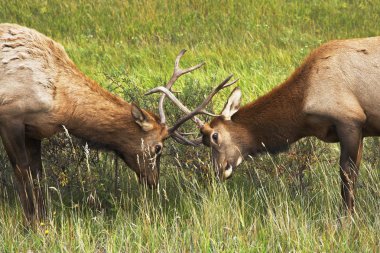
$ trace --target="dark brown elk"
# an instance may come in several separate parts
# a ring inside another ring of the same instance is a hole
[[[37,183],[41,177],[42,164],[41,159],[41,139],[49,137],[65,128],[73,135],[118,154],[137,175],[140,181],[154,187],[158,184],[160,168],[159,164],[164,140],[171,137],[183,144],[193,144],[173,129],[167,127],[163,110],[164,94],[159,105],[161,118],[148,111],[127,102],[105,90],[94,81],[85,76],[68,57],[62,46],[49,38],[34,30],[12,24],[0,24],[0,134],[4,146],[14,170],[21,202],[28,222],[39,220],[44,213],[43,197]],[[179,61],[185,52],[184,50],[177,56],[173,75],[166,86],[169,90],[178,77],[202,66],[202,63],[190,68],[183,70],[179,68]],[[175,125],[177,129],[181,123]]]
[[[230,96],[220,116],[216,117],[208,124],[200,125],[204,145],[211,147],[213,159],[215,163],[218,177],[222,179],[229,178],[235,169],[246,157],[265,152],[275,153],[287,149],[289,145],[304,137],[314,136],[326,142],[339,142],[341,150],[340,159],[341,193],[344,205],[351,214],[354,209],[354,193],[362,151],[364,137],[380,135],[380,37],[334,41],[329,42],[317,48],[287,80],[267,94],[240,108],[241,92],[239,88],[235,89]],[[193,114],[199,113],[201,108]]]

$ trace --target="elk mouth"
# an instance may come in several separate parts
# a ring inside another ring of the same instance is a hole
[[[227,179],[231,177],[233,170],[233,166],[229,164],[228,163],[224,171],[224,179]]]
[[[239,158],[238,158],[236,163],[234,167],[230,162],[227,162],[227,164],[223,172],[224,179],[228,179],[232,176],[234,168],[235,168],[240,165],[243,160],[243,159],[240,155]]]

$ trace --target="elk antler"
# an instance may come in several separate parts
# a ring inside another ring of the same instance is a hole
[[[231,79],[232,75],[227,78],[215,88],[212,91],[202,104],[198,106],[195,110],[191,111],[178,100],[172,92],[171,88],[175,82],[179,77],[183,75],[199,68],[205,64],[204,62],[189,68],[185,69],[181,69],[179,66],[180,58],[185,54],[186,50],[184,48],[177,56],[175,61],[174,70],[172,76],[168,82],[165,87],[161,86],[148,91],[145,95],[148,95],[154,93],[161,92],[163,93],[160,98],[158,107],[160,119],[162,124],[166,124],[166,118],[163,105],[164,105],[164,100],[166,96],[178,106],[186,115],[179,119],[168,131],[170,136],[178,142],[182,144],[196,146],[200,145],[200,140],[188,140],[183,134],[178,132],[177,129],[184,123],[191,118],[200,128],[205,123],[195,116],[198,114],[206,114],[212,116],[219,116],[206,111],[205,108],[215,94],[222,89],[232,85],[238,81],[237,79],[229,83],[227,82]]]
[[[171,91],[165,87],[161,86],[162,87],[157,87],[147,92],[145,95],[148,95],[154,93],[161,92],[167,95],[170,100],[176,105],[184,112],[187,114],[182,117],[168,130],[169,134],[173,134],[179,127],[189,119],[194,118],[194,120],[199,127],[201,127],[205,124],[200,119],[195,117],[196,115],[201,114],[205,114],[213,116],[219,116],[206,111],[205,108],[212,99],[214,95],[218,93],[222,89],[228,87],[232,85],[238,81],[238,78],[231,82],[229,82],[233,75],[230,75],[222,82],[216,87],[215,87],[202,103],[195,109],[191,111],[179,101]]]
[[[183,49],[182,49],[176,58],[175,62],[174,69],[172,76],[166,85],[165,88],[169,90],[170,91],[172,86],[179,77],[185,74],[195,70],[201,67],[206,63],[204,62],[189,68],[185,69],[180,69],[179,64],[180,60],[187,50]],[[161,123],[164,124],[166,123],[166,118],[163,107],[164,101],[166,95],[162,94],[160,98],[158,107],[159,111],[159,115],[161,120]]]

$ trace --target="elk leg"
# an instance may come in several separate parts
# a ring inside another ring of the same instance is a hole
[[[340,161],[340,174],[342,182],[341,187],[341,193],[345,207],[348,212],[348,214],[352,214],[354,211],[354,202],[355,186],[358,174],[362,151],[363,145],[363,140],[361,127],[354,125],[346,125],[348,124],[337,127],[337,133],[339,138],[341,150]]]
[[[29,166],[31,172],[31,176],[34,182],[33,189],[33,202],[35,210],[35,215],[37,220],[42,220],[45,216],[45,205],[43,195],[41,188],[42,171],[41,148],[41,140],[33,139],[26,136],[25,141],[28,156]]]
[[[19,121],[9,121],[1,125],[0,130],[0,134],[2,138],[4,146],[13,167],[17,184],[17,187],[24,212],[27,222],[33,222],[35,218],[34,198],[33,189],[33,174],[31,172],[25,140],[25,127],[23,123]]]

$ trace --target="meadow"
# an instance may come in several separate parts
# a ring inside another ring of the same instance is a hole
[[[140,252],[380,252],[380,157],[379,138],[366,139],[357,190],[356,214],[351,217],[343,217],[340,193],[339,161],[339,145],[323,143],[313,138],[305,139],[291,146],[288,152],[274,156],[265,154],[244,162],[229,181],[221,184],[212,179],[209,149],[185,147],[171,141],[166,142],[161,164],[160,188],[153,191],[140,186],[133,172],[111,153],[87,149],[86,144],[64,133],[43,143],[44,187],[48,202],[48,218],[37,231],[25,228],[22,221],[22,211],[13,185],[12,170],[4,151],[0,147],[0,252]],[[188,50],[181,63],[183,67],[206,61],[206,66],[180,79],[175,86],[182,101],[190,107],[195,107],[207,92],[231,73],[240,79],[238,83],[243,92],[243,104],[261,96],[286,79],[313,49],[330,40],[380,35],[380,1],[350,1],[330,0],[326,1],[244,0],[238,1],[184,0],[144,1],[100,0],[89,1],[59,0],[0,0],[0,23],[16,23],[33,28],[61,43],[71,58],[84,73],[115,94],[157,112],[158,95],[142,96],[150,88],[163,84],[170,78],[175,57],[183,47]],[[219,113],[231,89],[227,89],[216,96],[209,109]],[[170,123],[181,114],[174,106],[167,102],[166,110],[171,112]],[[186,124],[186,130],[194,130],[193,124]]]

